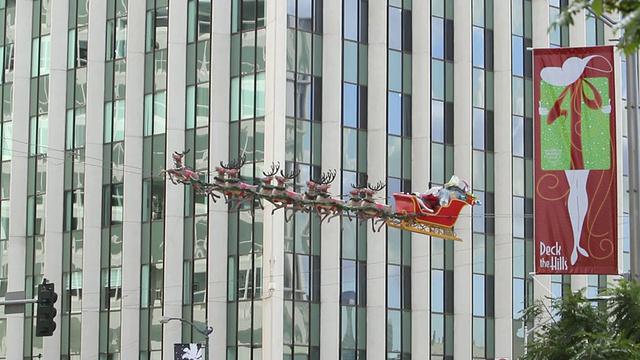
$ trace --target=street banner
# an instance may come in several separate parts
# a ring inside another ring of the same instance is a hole
[[[201,344],[197,343],[192,343],[188,344],[174,344],[174,360],[204,360],[203,353],[203,348]]]
[[[535,270],[537,274],[618,274],[617,227],[617,204],[614,51],[612,46],[599,47],[534,49],[534,146],[535,150],[534,199],[534,234]]]

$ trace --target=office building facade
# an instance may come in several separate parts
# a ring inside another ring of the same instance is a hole
[[[206,343],[201,329],[214,327],[208,338],[211,357],[232,360],[287,359],[514,359],[523,353],[525,330],[520,315],[534,299],[560,295],[570,287],[595,293],[611,279],[604,276],[533,276],[533,120],[531,47],[605,45],[613,36],[609,28],[589,14],[579,14],[574,27],[546,30],[566,1],[551,0],[0,0],[0,123],[2,164],[0,171],[0,297],[22,291],[31,299],[44,278],[54,283],[59,294],[57,328],[52,337],[35,337],[35,306],[26,304],[24,314],[0,313],[0,359],[173,359],[175,343]],[[173,165],[171,153],[189,149],[183,161],[204,181],[213,182],[214,166],[244,158],[240,174],[244,182],[257,184],[273,163],[292,177],[291,190],[305,192],[305,181],[336,169],[332,194],[347,197],[352,184],[385,183],[377,201],[393,205],[392,192],[424,191],[431,184],[443,184],[454,174],[468,181],[483,206],[464,209],[455,228],[461,243],[384,227],[379,230],[344,215],[322,223],[314,213],[272,211],[274,205],[247,202],[231,213],[221,197],[215,201],[157,174]],[[625,126],[619,126],[619,187],[625,189],[627,171]],[[621,267],[628,263],[628,210],[624,201],[620,223]],[[185,321],[159,322],[164,316]]]

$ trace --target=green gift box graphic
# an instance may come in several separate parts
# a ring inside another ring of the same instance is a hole
[[[566,86],[554,86],[543,80],[540,85],[540,160],[542,170],[575,170],[579,169],[604,170],[611,168],[611,149],[610,114],[611,110],[609,92],[609,80],[605,77],[588,78],[580,77],[574,82]]]

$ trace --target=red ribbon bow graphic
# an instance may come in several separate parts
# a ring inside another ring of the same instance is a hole
[[[583,75],[565,88],[553,105],[548,115],[547,123],[552,124],[555,120],[561,116],[567,117],[567,109],[560,109],[566,96],[570,93],[571,123],[571,170],[584,169],[584,161],[582,153],[581,115],[582,105],[582,101],[590,108],[596,110],[601,108],[602,104],[602,97],[594,85],[585,78],[583,73]],[[594,98],[589,98],[584,86],[585,84],[590,88]]]

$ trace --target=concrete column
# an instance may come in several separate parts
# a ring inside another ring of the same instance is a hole
[[[102,161],[103,155],[104,99],[106,19],[106,2],[90,2],[88,30],[87,99],[86,111],[85,178],[84,198],[85,202],[84,234],[83,285],[81,350],[83,354],[99,354],[99,339],[96,335],[100,330],[100,314],[97,310],[100,299],[102,282],[96,280],[101,278],[101,242],[103,241],[101,232],[102,222],[102,176],[104,171],[109,171],[110,164],[104,167]]]
[[[169,1],[168,55],[167,92],[166,168],[173,168],[173,161],[171,155],[175,151],[185,151],[185,109],[186,87],[186,48],[187,26],[187,1],[181,1],[173,2]],[[184,210],[184,186],[175,186],[169,181],[165,181],[165,246],[164,271],[163,312],[165,316],[182,318],[182,291],[175,291],[183,288]],[[184,326],[163,326],[163,358],[170,358],[174,355],[173,344],[181,342],[181,330]],[[195,156],[195,149],[191,149],[190,156]]]
[[[586,21],[585,11],[583,10],[578,13],[573,17],[574,25],[569,28],[569,45],[572,47],[576,47],[585,46],[586,42],[586,35],[585,31]]]
[[[532,0],[532,21],[533,27],[532,31],[533,47],[536,48],[544,48],[549,47],[549,39],[547,30],[549,26],[549,6],[547,0]],[[551,295],[551,276],[544,275],[533,276],[534,281],[533,284],[534,298],[541,300],[548,306],[550,305],[550,301],[548,299]]]
[[[495,174],[501,174],[495,177],[495,212],[501,214],[509,211],[512,207],[512,126],[512,114],[511,101],[504,101],[500,99],[510,99],[512,91],[511,60],[511,21],[502,21],[511,18],[510,8],[501,4],[494,3],[494,66],[494,126],[495,138],[500,140],[495,142]],[[495,285],[500,288],[500,296],[495,296],[495,354],[497,358],[504,357],[510,357],[513,351],[512,341],[503,341],[497,339],[511,339],[513,323],[513,288],[512,283],[513,265],[512,256],[513,252],[512,239],[513,218],[509,217],[495,216]],[[531,51],[524,55],[531,56]]]
[[[285,117],[286,91],[287,15],[287,5],[285,1],[268,1],[266,12],[266,81],[265,116],[265,164],[275,161],[279,161],[284,164],[285,154],[283,136],[285,132]],[[263,313],[263,358],[280,359],[283,355],[283,303],[284,251],[284,211],[278,211],[272,216],[269,211],[271,207],[267,206],[264,217],[264,238],[263,242],[264,280],[267,289],[273,284],[273,290],[265,291],[262,307]]]
[[[387,39],[387,10],[388,6],[386,0],[370,0],[369,5],[369,26],[368,81],[368,142],[367,146],[368,156],[368,174],[371,182],[386,179],[387,139]],[[386,359],[386,331],[387,327],[386,306],[386,231],[374,232],[369,227],[367,239],[367,355],[370,360],[377,360]]]
[[[25,291],[25,267],[23,262],[26,258],[27,194],[27,181],[20,181],[28,175],[29,109],[29,96],[23,96],[30,93],[31,39],[32,0],[17,0],[16,5],[15,23],[7,26],[15,25],[15,31],[14,80],[12,102],[13,114],[13,133],[11,145],[12,150],[11,171],[12,176],[10,194],[11,202],[10,206],[8,254],[9,258],[18,260],[10,263],[8,269],[8,292]],[[23,359],[24,331],[24,314],[7,314],[7,359]]]
[[[322,153],[322,170],[341,169],[342,149],[341,144],[342,91],[342,1],[324,1],[323,28],[323,85],[322,104],[323,108],[322,131],[323,144]],[[321,227],[322,234],[321,249],[321,325],[320,330],[321,346],[320,353],[322,359],[330,360],[339,358],[340,340],[340,297],[341,292],[340,275],[341,263],[340,259],[341,251],[341,218],[335,218],[328,223],[324,222]],[[340,170],[337,175],[332,188],[334,194],[339,194],[342,182]],[[326,141],[326,139],[336,139],[333,141]]]
[[[532,0],[532,39],[534,48],[543,48],[549,46],[549,42],[548,29],[550,24],[549,21],[549,0]]]
[[[461,179],[472,179],[471,168],[473,151],[471,139],[472,121],[471,117],[472,111],[472,28],[471,24],[472,14],[471,2],[462,0],[455,0],[455,7],[456,19],[463,19],[454,23],[454,106],[456,110],[454,114],[454,173]],[[464,208],[456,224],[456,232],[463,241],[454,243],[454,338],[456,358],[472,358],[472,302],[473,298],[472,285],[472,247],[473,243],[471,227],[471,219],[468,215],[472,209]]]
[[[121,336],[123,340],[121,348],[121,358],[134,359],[139,357],[140,346],[139,341],[140,335],[140,308],[141,240],[142,173],[131,169],[142,169],[143,137],[143,127],[140,121],[125,121],[125,146],[124,163],[126,171],[124,172],[123,235],[123,250],[122,273],[127,275],[122,277],[122,307]],[[130,1],[128,11],[126,94],[126,119],[143,119],[144,84],[140,77],[144,72],[146,8],[145,2],[139,1]]]
[[[412,191],[424,191],[429,187],[431,162],[422,160],[431,158],[431,140],[430,135],[431,125],[431,101],[431,54],[430,49],[431,41],[430,2],[424,1],[417,1],[412,4],[413,30],[412,85]],[[411,351],[413,359],[430,359],[430,342],[425,341],[425,334],[431,334],[430,326],[431,270],[430,253],[431,239],[427,236],[415,233],[412,236],[412,277],[411,290],[412,318],[411,325],[412,347]]]
[[[46,167],[47,175],[46,180],[45,221],[45,230],[44,277],[57,285],[57,294],[62,295],[65,286],[62,281],[63,219],[64,212],[51,204],[64,204],[64,162],[68,159],[65,150],[65,126],[56,126],[60,124],[66,124],[66,73],[67,65],[66,56],[54,56],[58,54],[66,54],[68,25],[67,21],[68,13],[68,1],[63,0],[58,2],[50,1],[50,10],[51,25],[50,42],[51,52],[50,59],[49,88],[44,90],[48,93],[48,145],[46,161]],[[42,339],[44,348],[43,354],[45,358],[58,358],[61,349],[60,344],[61,331],[56,331],[53,336]],[[56,306],[60,314],[62,301],[57,301]],[[57,319],[58,327],[62,328],[59,316]]]
[[[211,59],[215,59],[211,65],[211,75],[209,169],[213,170],[219,160],[228,160],[229,144],[230,44],[231,12],[231,1],[212,1],[212,16]],[[228,216],[227,207],[222,200],[216,203],[210,202],[209,209],[208,256],[208,302],[209,325],[214,327],[214,331],[210,336],[210,355],[226,354],[227,334],[227,266]]]

